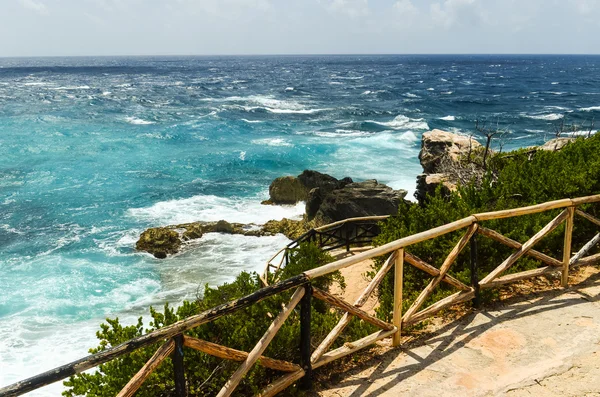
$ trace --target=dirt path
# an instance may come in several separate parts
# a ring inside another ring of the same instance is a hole
[[[513,397],[536,396],[600,396],[600,273],[596,268],[588,267],[581,270],[569,280],[571,285],[568,289],[555,288],[545,291],[536,291],[503,300],[494,307],[465,315],[461,319],[445,323],[438,319],[428,335],[406,342],[400,349],[392,349],[387,341],[370,353],[371,359],[333,376],[327,384],[320,383],[318,395],[327,397],[392,396],[488,396],[505,395]],[[361,289],[359,269],[345,271],[348,287],[346,294]],[[546,281],[512,287],[513,291],[534,290]]]

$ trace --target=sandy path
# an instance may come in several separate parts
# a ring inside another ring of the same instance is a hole
[[[504,300],[493,308],[468,314],[459,320],[444,324],[431,335],[417,342],[409,343],[398,349],[392,349],[387,340],[375,351],[370,352],[372,359],[332,378],[328,384],[315,385],[321,388],[317,395],[328,397],[391,396],[484,396],[507,395],[512,397],[535,396],[600,396],[600,272],[594,268],[584,268],[570,283],[581,282],[566,289],[559,288]],[[353,270],[348,270],[348,296],[360,293],[361,281],[356,275],[361,273],[358,266]]]

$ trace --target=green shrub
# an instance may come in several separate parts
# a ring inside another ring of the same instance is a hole
[[[461,186],[447,197],[440,190],[428,197],[423,205],[405,203],[401,206],[397,217],[393,217],[381,224],[382,233],[375,239],[375,245],[380,245],[463,218],[476,213],[526,206],[559,199],[586,196],[600,193],[600,133],[588,139],[579,138],[558,152],[540,151],[532,155],[525,150],[495,155],[490,162],[492,171],[488,171],[482,184],[476,187],[474,183]],[[560,209],[537,214],[483,222],[483,226],[493,229],[512,239],[522,243],[526,241],[560,213]],[[408,251],[438,268],[463,234],[464,230],[451,233],[408,247]],[[482,236],[478,236],[479,279],[500,264],[513,250]],[[411,266],[405,266],[403,311],[407,309],[432,278]],[[380,302],[378,316],[383,319],[390,320],[393,306],[393,275],[387,274],[378,291]],[[562,225],[535,246],[537,250],[562,260],[564,226]],[[465,283],[470,284],[470,247],[467,246],[450,269],[449,273]],[[597,227],[584,220],[576,219],[573,240],[574,249],[579,248],[597,232]],[[509,273],[536,268],[541,264],[529,257],[523,257],[510,269]],[[454,292],[453,288],[442,283],[428,301],[426,305]],[[586,205],[584,209],[597,217],[600,212],[600,205]],[[380,258],[376,263],[375,270],[379,269],[384,259]]]
[[[101,343],[97,348],[91,349],[89,353],[96,353],[208,309],[252,293],[263,287],[257,274],[243,272],[232,282],[216,287],[205,286],[203,297],[193,302],[184,301],[176,310],[165,303],[163,313],[150,308],[151,321],[145,329],[141,317],[135,325],[124,326],[116,319],[107,319],[96,334]],[[249,352],[265,332],[272,320],[281,310],[282,305],[288,302],[293,291],[287,291],[226,316],[188,331],[187,335]],[[74,396],[107,397],[116,395],[129,380],[154,353],[160,344],[142,348],[100,366],[96,372],[79,374],[64,382],[68,389],[62,395],[70,397]],[[186,378],[191,396],[211,396],[216,394],[238,367],[239,363],[219,359],[191,349],[186,348],[184,359]],[[294,310],[265,352],[266,356],[299,363],[300,324],[298,310]],[[290,252],[290,264],[280,272],[283,280],[309,269],[330,262],[332,258],[312,244],[304,244]],[[167,358],[143,384],[136,395],[142,397],[174,395],[173,370],[171,359]],[[339,320],[340,314],[313,298],[311,325],[312,341],[321,341]],[[283,374],[255,364],[236,391],[236,395],[252,395]],[[353,322],[344,337],[340,338],[338,345],[347,341],[349,337],[356,338],[364,336],[372,329],[359,322]],[[314,285],[327,290],[335,281],[343,286],[343,279],[338,272],[315,280]]]

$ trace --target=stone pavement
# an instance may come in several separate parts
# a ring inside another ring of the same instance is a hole
[[[495,308],[468,314],[461,319],[445,325],[432,336],[413,346],[388,350],[344,374],[341,381],[332,381],[317,393],[325,397],[400,396],[486,396],[507,395],[512,397],[533,396],[600,396],[600,274],[596,268],[583,269],[582,282],[567,289],[558,289],[507,299]]]

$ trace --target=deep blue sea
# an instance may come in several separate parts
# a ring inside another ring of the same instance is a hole
[[[538,144],[552,137],[558,122],[584,124],[600,118],[600,56],[283,56],[275,57],[169,57],[0,59],[0,386],[83,356],[96,342],[94,333],[105,316],[117,316],[130,323],[150,306],[195,297],[199,286],[224,282],[243,270],[261,270],[269,256],[288,241],[283,236],[262,238],[209,234],[181,254],[162,261],[133,250],[138,234],[149,226],[204,220],[220,220],[261,223],[271,219],[301,215],[304,207],[264,207],[258,203],[267,197],[270,180],[285,174],[295,175],[308,168],[360,180],[372,178],[412,193],[421,168],[417,159],[422,132],[437,128],[470,135],[477,119],[506,131],[502,138],[503,150]],[[60,384],[32,395],[59,395]],[[582,128],[574,134],[588,133]]]

